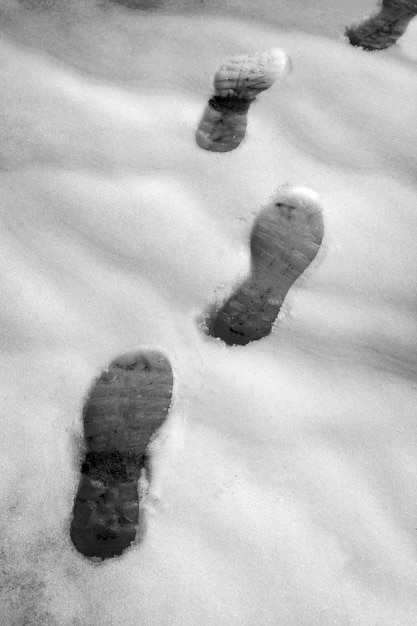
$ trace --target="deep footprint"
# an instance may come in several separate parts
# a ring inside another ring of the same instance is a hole
[[[217,71],[214,78],[214,94],[207,105],[196,133],[196,142],[203,149],[216,152],[228,152],[239,146],[245,135],[247,124],[247,116],[250,105],[255,99],[257,95],[270,87],[278,77],[284,78],[290,72],[290,62],[288,56],[280,50],[273,50],[249,56],[237,56],[232,58]]]
[[[380,11],[376,14],[358,25],[346,29],[345,34],[351,44],[356,47],[361,47],[365,50],[369,51],[385,49],[393,45],[404,34],[411,19],[417,15],[417,0],[383,0]]]
[[[160,353],[152,350],[124,355],[114,360],[94,383],[84,406],[83,414],[86,449],[85,459],[81,466],[80,482],[75,499],[70,534],[72,540],[78,551],[87,557],[110,558],[121,554],[135,540],[139,518],[138,482],[141,470],[145,466],[148,444],[153,436],[166,420],[171,402],[173,378],[170,362]]]
[[[254,224],[250,239],[251,261],[251,273],[249,277],[220,309],[210,315],[207,324],[207,331],[210,336],[222,339],[227,345],[245,345],[268,335],[290,288],[315,258],[322,241],[324,228],[321,210],[313,195],[301,190],[292,190],[283,194],[271,204],[264,208]]]

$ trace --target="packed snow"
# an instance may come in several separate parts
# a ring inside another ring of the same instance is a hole
[[[344,28],[375,8],[373,2],[265,0],[258,6],[248,0],[169,3],[154,10],[136,11],[104,2],[30,3],[5,0],[1,7],[0,202],[2,415],[1,422],[1,622],[6,626],[220,626],[410,626],[417,623],[417,245],[417,125],[417,20],[394,48],[374,54],[350,47],[342,36]],[[96,564],[77,553],[68,535],[78,481],[83,403],[93,380],[111,360],[143,346],[163,351],[174,368],[173,402],[168,420],[152,444],[153,470],[149,493],[143,503],[146,534],[120,557]],[[249,273],[249,233],[259,211],[280,193],[299,188],[319,199],[326,233],[317,257],[289,292],[271,335],[246,346],[228,347],[204,333],[204,317],[215,302],[219,305]],[[238,150],[213,154],[197,147],[194,134],[211,92],[214,73],[230,55],[255,53],[278,47],[291,57],[292,72],[285,82],[278,81],[250,108],[247,135]]]

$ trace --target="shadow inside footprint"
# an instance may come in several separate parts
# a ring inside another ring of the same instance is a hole
[[[164,0],[109,0],[112,4],[116,5],[120,5],[128,9],[137,10],[151,10],[159,8],[163,4]]]
[[[137,353],[131,353],[115,359],[94,383],[85,402],[83,415],[86,450],[85,457],[80,469],[80,481],[75,499],[70,534],[72,541],[79,552],[88,557],[110,558],[121,554],[135,540],[139,517],[138,482],[142,468],[146,471],[146,460],[148,444],[153,436],[166,420],[171,401],[173,382],[172,370],[169,362],[160,352],[144,351]]]
[[[227,345],[245,345],[268,335],[289,290],[294,283],[310,264],[315,257],[321,245],[324,230],[321,210],[318,204],[306,194],[290,192],[277,201],[264,208],[254,224],[250,239],[251,261],[251,274],[219,310],[211,313],[207,321],[207,332],[210,336],[222,339]]]

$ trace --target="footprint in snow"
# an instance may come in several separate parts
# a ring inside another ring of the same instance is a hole
[[[166,420],[171,402],[173,382],[173,373],[169,362],[161,353],[153,351],[143,351],[116,358],[94,383],[85,402],[83,414],[85,446],[85,457],[81,465],[79,485],[74,504],[70,535],[77,550],[85,556],[105,559],[119,555],[135,540],[139,518],[138,482],[142,471],[148,471],[146,462],[149,443]]]
[[[196,142],[203,149],[215,152],[228,152],[238,147],[244,138],[247,125],[247,116],[251,103],[255,100],[257,95],[271,87],[277,77],[284,78],[289,74],[291,67],[289,58],[282,50],[275,49],[248,56],[234,56],[216,72],[214,79],[214,94],[209,100],[196,133]]]
[[[409,23],[417,14],[417,0],[383,0],[381,7],[379,12],[359,24],[346,29],[345,34],[351,44],[356,47],[360,47],[369,51],[385,49],[393,45],[404,34]]]
[[[268,335],[290,288],[315,258],[322,242],[324,228],[321,209],[313,193],[307,190],[292,188],[282,193],[270,204],[263,209],[256,220],[250,236],[251,266],[250,276],[237,289],[220,309],[210,312],[207,322],[207,332],[210,336],[222,339],[227,345],[245,345]]]

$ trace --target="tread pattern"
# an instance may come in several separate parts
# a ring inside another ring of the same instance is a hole
[[[138,480],[147,458],[147,450],[150,440],[166,420],[171,402],[173,383],[172,369],[168,360],[160,352],[141,352],[116,358],[94,383],[85,404],[83,414],[86,453],[80,469],[80,482],[75,499],[70,534],[72,541],[79,552],[88,557],[109,558],[121,554],[135,539],[139,516]]]

